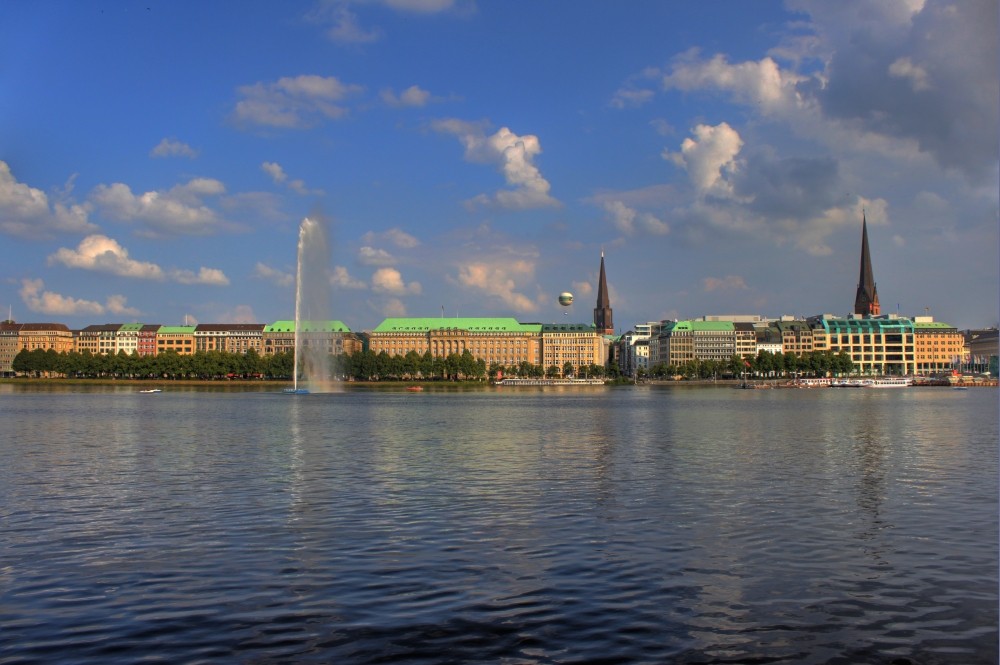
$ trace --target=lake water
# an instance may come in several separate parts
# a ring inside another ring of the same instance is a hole
[[[699,663],[997,663],[998,656],[998,399],[996,389],[810,390],[738,390],[724,387],[514,388],[408,391],[352,388],[338,394],[289,396],[252,390],[170,387],[152,396],[132,387],[46,388],[0,385],[0,663]]]

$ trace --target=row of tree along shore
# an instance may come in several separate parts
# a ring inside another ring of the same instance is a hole
[[[733,357],[727,361],[695,360],[678,365],[657,365],[647,370],[640,368],[635,377],[622,377],[617,368],[594,365],[575,367],[570,363],[545,367],[526,362],[514,366],[488,365],[468,352],[441,357],[411,351],[405,355],[391,355],[364,350],[353,354],[330,356],[329,374],[338,378],[365,381],[394,380],[495,380],[499,377],[550,378],[570,377],[618,380],[688,380],[750,377],[761,378],[845,376],[851,374],[853,365],[847,353],[811,352],[800,356],[762,352],[751,358]],[[291,381],[295,355],[290,352],[262,356],[251,350],[245,354],[203,350],[187,356],[170,351],[150,356],[123,353],[109,355],[36,349],[31,351],[23,350],[15,357],[12,367],[19,377],[185,380],[228,380],[241,379]]]

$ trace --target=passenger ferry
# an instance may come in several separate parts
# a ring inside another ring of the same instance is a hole
[[[880,378],[865,380],[863,387],[870,388],[900,388],[912,386],[912,379],[907,377],[883,377],[885,378]]]

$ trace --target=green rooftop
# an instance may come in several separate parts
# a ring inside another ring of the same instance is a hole
[[[159,334],[194,334],[196,327],[194,326],[161,326],[157,332]]]
[[[476,332],[538,333],[541,329],[541,324],[523,324],[512,318],[482,318],[460,317],[449,318],[440,317],[426,318],[386,318],[371,332],[376,333],[426,333],[431,331],[448,330]]]
[[[300,321],[299,332],[340,333],[348,333],[352,331],[342,322],[338,320],[320,321],[307,321]],[[265,326],[263,333],[290,332],[295,333],[295,322],[290,320],[284,321],[276,321]]]
[[[675,322],[671,329],[674,332],[684,331],[699,332],[735,332],[735,327],[733,322],[725,321],[699,321],[684,320]]]

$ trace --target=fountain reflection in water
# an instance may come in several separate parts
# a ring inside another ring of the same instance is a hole
[[[330,332],[330,291],[328,270],[330,254],[325,223],[321,218],[306,217],[300,225],[297,254],[296,295],[295,304],[294,375],[293,388],[285,391],[294,393],[315,392],[334,392],[337,387],[332,375],[330,364],[331,360],[328,343]]]

